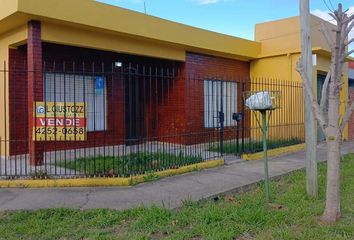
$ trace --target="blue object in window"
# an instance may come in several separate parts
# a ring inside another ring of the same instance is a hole
[[[105,80],[104,77],[96,77],[95,84],[95,94],[97,95],[101,95],[103,94],[104,84],[105,81],[103,80]]]

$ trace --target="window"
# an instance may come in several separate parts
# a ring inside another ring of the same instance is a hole
[[[44,101],[53,102],[86,102],[87,131],[100,131],[107,130],[107,118],[106,103],[107,99],[106,80],[101,78],[101,88],[97,92],[96,85],[96,77],[92,76],[67,74],[56,74],[49,73],[45,74],[44,95]]]
[[[232,118],[232,114],[237,112],[237,83],[231,82],[226,82],[211,80],[205,80],[204,83],[204,126],[207,128],[214,128],[220,126],[218,114],[221,110],[221,106],[225,116],[224,127],[236,126],[236,122]]]

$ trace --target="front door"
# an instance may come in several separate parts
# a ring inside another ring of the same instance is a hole
[[[144,103],[143,82],[142,78],[135,74],[130,74],[125,77],[125,109],[126,145],[132,145],[137,144],[142,142],[145,136],[145,107]]]

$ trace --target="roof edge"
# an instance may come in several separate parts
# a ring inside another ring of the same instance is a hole
[[[214,32],[163,19],[118,7],[101,3],[91,0],[45,0],[16,0],[18,3],[18,12],[26,14],[34,18],[51,19],[59,22],[63,22],[105,30],[111,31],[127,35],[140,37],[155,41],[176,44],[180,46],[196,48],[237,56],[241,56],[250,59],[256,58],[260,51],[261,47],[259,42]],[[10,0],[0,0],[1,1],[12,1]]]
[[[18,0],[0,0],[0,7],[1,5],[0,12],[0,21],[17,12],[18,10]]]

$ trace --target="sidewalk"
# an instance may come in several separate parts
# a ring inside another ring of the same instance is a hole
[[[133,187],[101,188],[76,188],[54,189],[0,189],[0,211],[7,210],[20,210],[25,209],[34,210],[44,208],[76,208],[81,209],[104,208],[117,209],[121,210],[142,205],[148,206],[153,204],[170,208],[175,208],[180,206],[184,200],[190,200],[195,201],[221,194],[226,193],[236,192],[243,188],[260,181],[263,179],[263,161],[255,161],[245,162],[231,161],[230,164],[223,167],[166,178],[153,182],[141,184]],[[270,159],[269,165],[270,175],[272,177],[280,176],[304,167],[304,151]],[[344,142],[342,149],[342,155],[354,151],[354,142]],[[318,148],[318,159],[322,160],[326,158],[326,146],[321,144]]]

